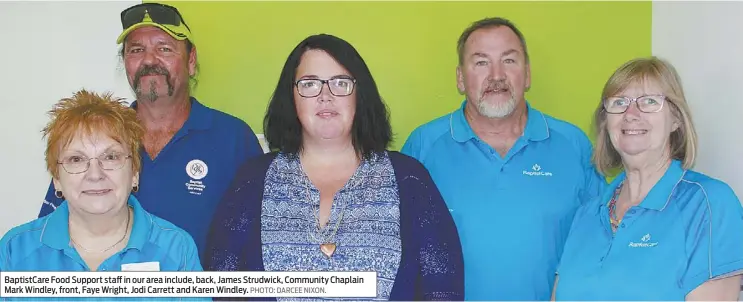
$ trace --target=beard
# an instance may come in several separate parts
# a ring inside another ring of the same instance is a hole
[[[167,95],[172,96],[174,92],[173,86],[171,83],[171,76],[167,69],[157,65],[145,65],[138,70],[134,77],[133,85],[132,87],[136,95],[137,99],[146,100],[150,102],[154,102],[161,96],[158,92],[156,79],[150,80],[149,85],[149,90],[145,91],[141,85],[141,77],[148,75],[161,75],[165,76],[165,81],[167,85]]]
[[[500,102],[490,103],[486,101],[484,97],[479,100],[476,107],[478,112],[482,115],[489,118],[503,118],[508,116],[513,113],[516,107],[517,101],[515,97],[511,94],[508,100],[504,102]]]

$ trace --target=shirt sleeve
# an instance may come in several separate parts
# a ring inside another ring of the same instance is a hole
[[[57,198],[55,194],[55,189],[52,180],[50,183],[45,199],[42,204],[40,210],[38,217],[39,218],[43,217],[54,211],[64,200],[63,198]]]
[[[420,287],[415,300],[464,300],[464,263],[461,244],[455,223],[439,191],[425,168],[421,165],[419,170],[414,173],[409,179],[415,179],[419,180],[414,193],[416,197],[405,202],[415,202],[417,220],[414,225],[418,228],[414,233],[418,238],[418,258],[420,262]]]
[[[259,140],[253,130],[247,125],[247,136],[246,143],[247,141],[247,146],[246,150],[247,158],[243,159],[244,161],[250,158],[264,154],[264,152]]]
[[[421,137],[419,129],[415,129],[409,136],[401,149],[400,153],[407,155],[416,159],[421,160],[420,156],[421,150]]]
[[[718,181],[713,181],[701,187],[698,197],[704,199],[692,217],[688,233],[686,250],[688,257],[687,269],[682,281],[683,288],[687,294],[702,284],[712,279],[721,278],[743,272],[743,207],[732,189],[725,183]]]
[[[591,160],[591,157],[593,153],[593,148],[591,143],[586,136],[584,137],[581,149],[581,159],[583,163],[583,167],[585,178],[585,184],[580,196],[580,204],[585,205],[590,201],[601,196],[604,190],[608,185],[605,177],[600,174]]]
[[[198,249],[192,237],[187,233],[183,230],[183,234],[186,238],[184,249],[185,250],[184,257],[184,265],[180,271],[191,271],[198,272],[203,270],[200,259],[198,253]]]

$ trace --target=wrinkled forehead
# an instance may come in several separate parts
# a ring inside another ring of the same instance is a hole
[[[178,44],[185,41],[181,41],[174,38],[169,34],[163,30],[155,26],[143,26],[136,29],[129,33],[124,40],[126,44],[141,44],[150,42],[151,43],[159,43]]]
[[[88,127],[80,126],[66,133],[65,137],[60,141],[59,147],[61,152],[78,152],[94,154],[98,154],[115,150],[118,151],[123,150],[122,139],[117,137],[109,127]]]

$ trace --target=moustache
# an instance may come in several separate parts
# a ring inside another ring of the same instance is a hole
[[[153,75],[162,75],[166,77],[166,81],[169,85],[170,81],[170,74],[167,69],[161,66],[157,65],[145,65],[137,71],[134,78],[134,86],[135,90],[139,88],[141,78],[144,76]]]
[[[487,84],[486,87],[483,92],[492,92],[500,90],[503,90],[510,91],[511,89],[510,85],[504,81],[492,81]]]

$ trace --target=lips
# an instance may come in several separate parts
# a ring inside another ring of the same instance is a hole
[[[338,115],[338,112],[333,110],[329,110],[325,109],[327,110],[322,110],[316,113],[316,115],[323,118],[327,118],[334,117]]]
[[[622,134],[625,135],[642,135],[647,134],[648,130],[642,129],[622,129]]]
[[[112,191],[111,189],[101,189],[99,190],[86,190],[82,191],[83,194],[92,195],[103,195],[108,193]]]
[[[506,86],[497,86],[495,87],[488,87],[485,91],[486,94],[494,94],[507,93],[509,92],[509,88]]]

